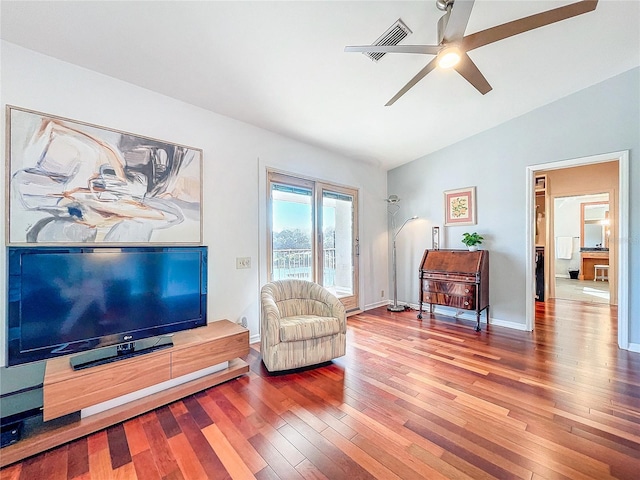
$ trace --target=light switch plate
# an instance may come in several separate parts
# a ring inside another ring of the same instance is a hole
[[[236,260],[236,268],[239,269],[247,269],[251,268],[251,257],[237,257]]]

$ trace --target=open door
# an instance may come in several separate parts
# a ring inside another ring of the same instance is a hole
[[[358,191],[349,187],[339,186],[276,172],[268,172],[268,278],[274,280],[297,278],[312,281],[322,285],[336,295],[344,305],[347,313],[359,310],[358,248]]]

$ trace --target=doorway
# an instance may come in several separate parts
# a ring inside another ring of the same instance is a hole
[[[325,287],[340,299],[348,313],[359,309],[358,290],[358,193],[355,189],[277,172],[268,171],[268,250],[268,279],[273,280],[296,278],[315,282]]]
[[[617,152],[531,166],[527,167],[527,214],[526,251],[527,258],[526,271],[527,296],[526,305],[526,328],[530,331],[534,330],[535,323],[536,267],[537,247],[536,242],[537,226],[539,217],[536,207],[536,192],[539,188],[537,181],[544,173],[565,171],[567,179],[571,179],[571,168],[615,162],[618,167],[617,183],[609,192],[612,205],[615,213],[610,214],[615,226],[610,238],[611,246],[615,253],[609,257],[610,293],[618,307],[618,346],[623,349],[629,349],[629,315],[628,311],[629,287],[628,243],[629,219],[629,151]],[[550,199],[553,195],[553,184],[541,182],[543,186],[551,190],[547,196],[545,217],[546,237],[549,244],[544,246],[547,251],[544,257],[545,299],[556,293],[551,288],[548,278],[551,267],[550,263],[555,256],[555,235],[550,231],[553,227],[549,219],[553,217],[553,203]],[[602,189],[585,189],[585,183],[576,182],[574,195],[585,193],[599,193]]]
[[[549,261],[551,269],[548,280],[553,283],[549,290],[555,292],[553,298],[591,303],[600,303],[609,304],[613,300],[610,294],[609,270],[611,229],[609,192],[595,194],[563,196],[553,197],[553,227],[553,237],[556,243],[555,256]],[[617,282],[611,282],[612,286]]]

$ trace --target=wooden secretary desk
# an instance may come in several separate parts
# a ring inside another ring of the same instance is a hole
[[[489,321],[489,252],[485,250],[472,251],[460,250],[425,250],[420,267],[420,289],[419,300],[420,306],[418,318],[422,320],[423,303],[429,303],[429,312],[433,314],[433,305],[439,305],[448,306],[465,310],[475,311],[477,323],[476,331],[480,331],[480,314],[484,309],[488,325]]]

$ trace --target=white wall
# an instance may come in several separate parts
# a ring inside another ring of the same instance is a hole
[[[466,227],[444,227],[440,248],[463,248],[460,239],[464,231],[477,231],[485,237],[484,248],[490,250],[490,302],[494,321],[525,329],[526,209],[526,166],[626,150],[630,151],[630,215],[629,238],[617,239],[629,244],[630,266],[640,266],[640,172],[640,69],[636,68],[547,105],[492,129],[390,171],[388,175],[388,192],[402,195],[405,212],[413,212],[425,219],[398,241],[398,249],[405,252],[398,271],[399,299],[416,303],[418,299],[418,267],[423,249],[431,247],[430,226],[443,224],[443,190],[477,185],[477,225]],[[630,268],[629,341],[640,345],[640,273],[639,268]]]
[[[386,171],[316,148],[94,72],[30,51],[6,42],[1,42],[1,101],[3,109],[8,104],[203,149],[204,153],[204,200],[203,204],[204,244],[209,246],[209,321],[225,318],[235,321],[246,315],[253,341],[259,337],[259,288],[264,281],[265,209],[266,191],[265,169],[270,167],[358,188],[360,195],[360,245],[361,307],[380,302],[379,290],[388,291],[386,203]],[[4,222],[0,222],[1,238],[0,275],[6,279]],[[235,257],[251,257],[252,269],[236,270]],[[0,318],[6,319],[6,292],[4,286],[0,290]],[[0,330],[2,351],[0,365],[5,365],[5,327]],[[0,197],[5,202],[5,180]]]

